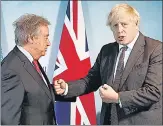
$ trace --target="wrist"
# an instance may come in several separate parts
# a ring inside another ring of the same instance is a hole
[[[120,108],[122,108],[122,105],[119,94],[118,92],[118,103]]]
[[[117,103],[120,104],[120,98],[118,93],[117,92],[118,96]]]
[[[64,96],[67,95],[68,91],[68,84],[66,82],[65,85],[64,91],[62,95]]]
[[[119,95],[120,94],[116,93],[116,99],[115,100],[117,104],[119,101]]]

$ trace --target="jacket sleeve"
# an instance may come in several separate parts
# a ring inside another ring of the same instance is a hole
[[[76,97],[81,95],[90,93],[91,92],[95,91],[100,87],[102,82],[101,83],[100,67],[101,58],[102,52],[102,48],[100,52],[101,53],[99,53],[97,58],[96,61],[93,66],[89,71],[86,77],[82,78],[79,80],[68,82],[68,94],[64,97],[74,97],[74,96]]]
[[[24,89],[21,81],[19,75],[18,75],[12,70],[5,70],[7,71],[3,71],[1,77],[1,110],[1,124],[4,125],[19,125],[20,123],[21,112],[23,99],[24,95]]]
[[[150,107],[153,104],[159,101],[161,97],[162,89],[162,47],[160,43],[159,46],[155,47],[154,51],[153,52],[150,57],[149,62],[149,64],[146,76],[142,87],[137,90],[124,91],[120,92],[119,93],[120,98],[121,102],[123,108],[126,113],[131,112],[133,112],[130,110],[137,110]]]

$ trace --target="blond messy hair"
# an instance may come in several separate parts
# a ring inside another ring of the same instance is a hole
[[[127,4],[118,4],[114,7],[113,7],[109,15],[108,14],[107,23],[106,25],[109,26],[111,26],[112,22],[120,18],[118,17],[121,16],[124,14],[128,15],[131,21],[133,21],[133,22],[137,24],[135,25],[139,25],[140,21],[140,17],[139,14],[136,9],[135,9],[129,5]]]

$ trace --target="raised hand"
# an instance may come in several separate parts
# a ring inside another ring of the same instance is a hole
[[[60,95],[64,94],[64,93],[66,89],[66,85],[67,83],[62,79],[58,79],[60,80],[55,80],[54,84],[54,88],[56,92],[56,94]]]

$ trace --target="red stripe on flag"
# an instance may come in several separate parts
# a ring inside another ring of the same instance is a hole
[[[78,38],[77,34],[78,36],[78,31],[77,33],[78,29],[78,26],[77,28],[78,25],[77,26],[78,21],[78,1],[74,0],[73,1],[72,3],[73,7],[73,28],[76,35],[76,38]]]
[[[81,125],[81,116],[76,106],[76,125]]]
[[[96,115],[95,104],[94,97],[94,93],[90,93],[86,95],[84,95],[79,97],[81,101],[85,111],[86,111],[87,115],[91,125],[96,125]]]

